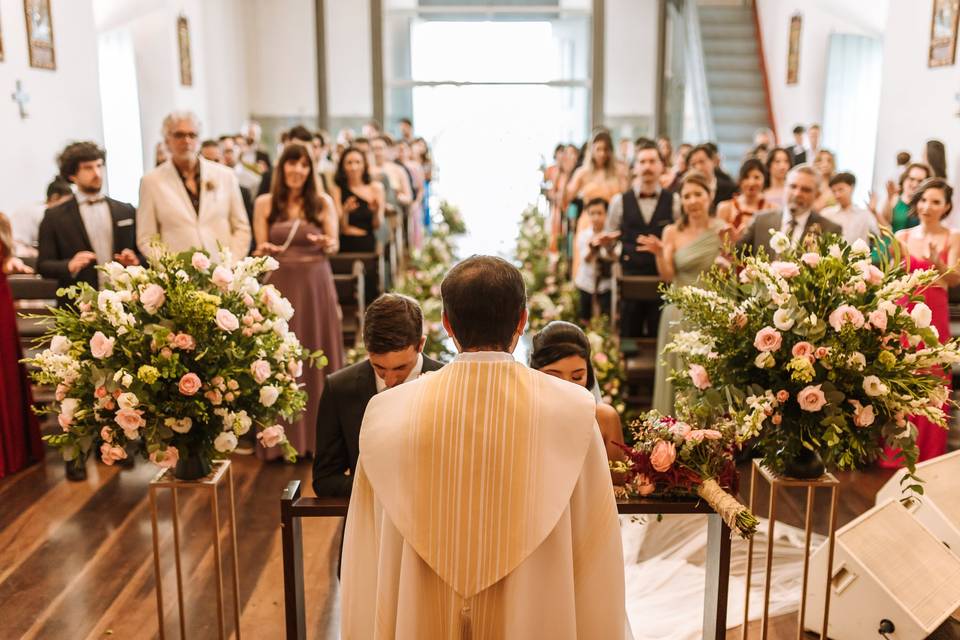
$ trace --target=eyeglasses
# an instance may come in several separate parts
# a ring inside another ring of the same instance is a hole
[[[198,134],[195,132],[191,132],[177,131],[171,133],[171,137],[178,140],[189,139],[194,140],[198,138]]]

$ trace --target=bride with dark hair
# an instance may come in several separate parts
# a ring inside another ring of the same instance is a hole
[[[587,388],[597,395],[595,374],[591,362],[591,346],[588,338],[577,325],[562,321],[552,321],[533,337],[533,349],[529,361],[530,367],[547,374]],[[614,408],[598,399],[596,414],[597,423],[603,437],[608,459],[612,461],[624,460],[623,451],[616,445],[624,443],[623,432],[620,417]]]

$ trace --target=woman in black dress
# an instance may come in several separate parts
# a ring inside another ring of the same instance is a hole
[[[385,196],[382,184],[371,179],[368,160],[365,154],[358,148],[351,146],[341,155],[334,179],[333,196],[336,202],[340,203],[340,252],[372,252],[377,250],[377,244],[374,232],[382,223],[384,214]]]

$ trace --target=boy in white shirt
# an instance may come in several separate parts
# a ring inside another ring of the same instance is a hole
[[[822,209],[821,214],[842,227],[844,240],[851,244],[858,238],[870,243],[870,235],[879,235],[879,226],[875,215],[867,209],[853,205],[852,199],[856,181],[854,174],[846,172],[839,172],[828,183],[838,204]]]
[[[591,224],[577,235],[580,255],[584,257],[574,279],[574,283],[579,291],[580,303],[579,318],[585,322],[589,321],[594,315],[594,299],[596,298],[600,313],[610,315],[611,285],[610,266],[614,258],[608,248],[620,235],[620,231],[604,232],[608,203],[604,198],[594,198],[585,204],[584,212]]]

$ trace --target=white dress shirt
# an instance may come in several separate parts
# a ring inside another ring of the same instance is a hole
[[[87,194],[77,190],[76,197],[83,223],[89,240],[97,259],[97,264],[104,265],[113,260],[113,231],[112,218],[108,204],[102,194]],[[98,272],[102,285],[103,274]]]
[[[417,358],[415,366],[401,384],[414,380],[421,375],[423,367],[423,356],[421,352]],[[387,389],[386,382],[377,374],[374,368],[377,393],[380,393]]]
[[[790,237],[791,246],[796,247],[802,238],[806,226],[811,214],[810,209],[802,214],[794,217],[788,209],[784,209],[782,215],[780,231],[787,234],[792,217],[797,222]]]
[[[844,240],[851,244],[858,239],[869,242],[871,234],[879,235],[879,227],[876,219],[872,213],[866,209],[858,207],[852,205],[846,208],[841,208],[839,204],[823,208],[820,215],[841,226]]]

